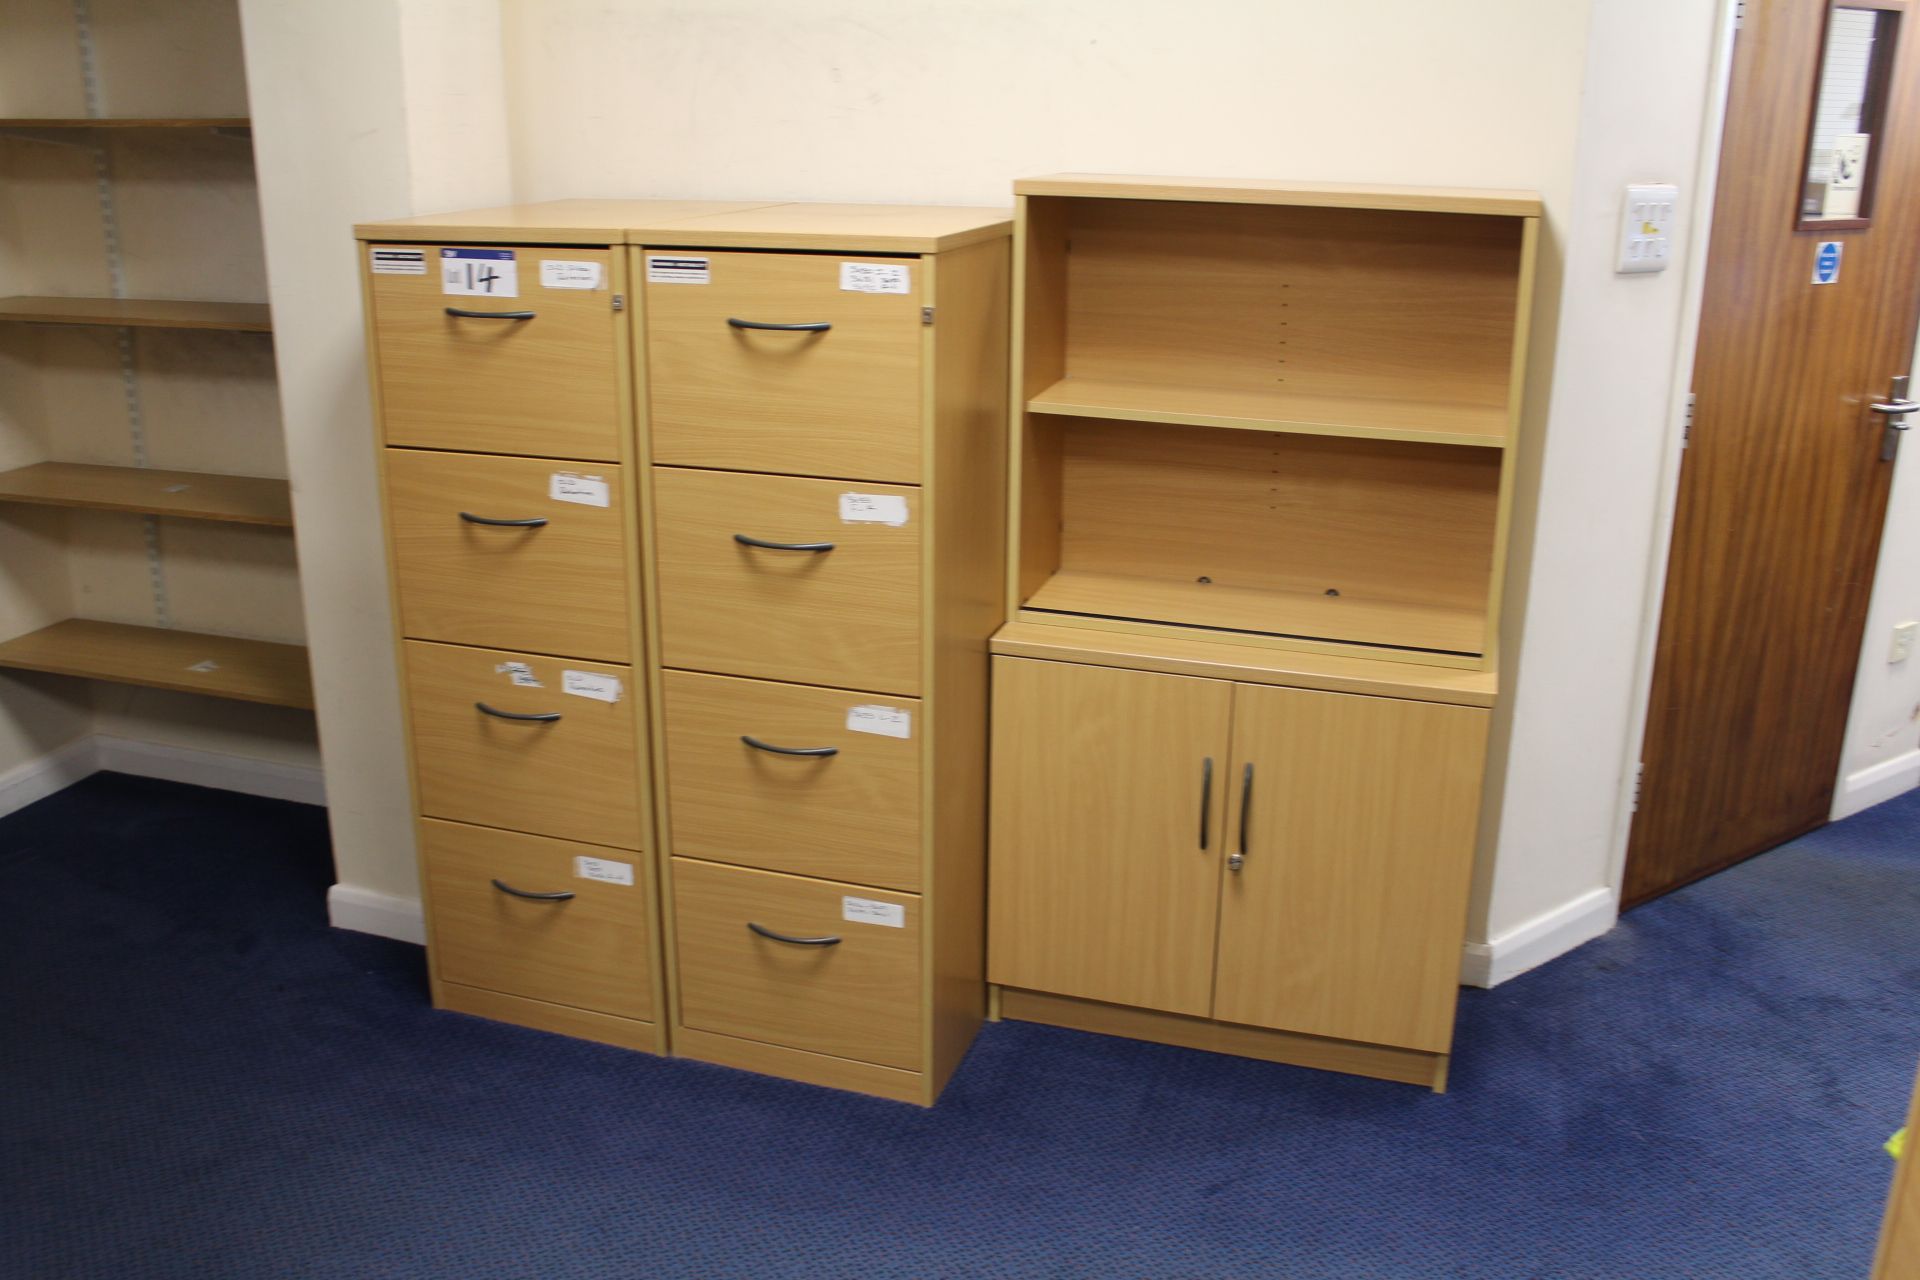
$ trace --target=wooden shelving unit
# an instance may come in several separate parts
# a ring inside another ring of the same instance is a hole
[[[292,527],[289,483],[283,480],[154,469],[48,462],[0,473],[0,502],[113,511],[279,527]]]
[[[81,297],[19,296],[0,298],[0,320],[27,323],[260,332],[271,332],[270,308],[265,304],[153,299],[124,299]]]
[[[313,705],[307,650],[302,646],[82,619],[70,619],[0,644],[0,667],[90,678],[278,706],[312,709]]]

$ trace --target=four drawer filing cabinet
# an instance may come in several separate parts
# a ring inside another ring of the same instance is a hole
[[[361,226],[435,1001],[448,1009],[925,1104],[937,1097],[983,1017],[988,638],[1003,619],[1010,222],[999,210],[739,203],[565,201]]]

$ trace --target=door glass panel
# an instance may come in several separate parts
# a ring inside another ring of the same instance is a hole
[[[1900,14],[1896,11],[1852,5],[1838,5],[1829,10],[1809,140],[1800,215],[1800,227],[1861,224],[1870,216],[1877,145],[1884,121],[1887,94]]]

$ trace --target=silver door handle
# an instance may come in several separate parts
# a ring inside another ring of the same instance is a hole
[[[1890,394],[1885,401],[1870,402],[1869,408],[1872,412],[1885,415],[1880,454],[1881,461],[1892,461],[1897,455],[1901,434],[1907,431],[1910,425],[1906,420],[1906,415],[1920,412],[1920,403],[1908,398],[1909,376],[1894,376],[1890,381]]]
[[[1869,405],[1871,411],[1878,413],[1896,416],[1902,416],[1913,413],[1920,413],[1920,402],[1908,400],[1900,400],[1892,402],[1876,402]]]

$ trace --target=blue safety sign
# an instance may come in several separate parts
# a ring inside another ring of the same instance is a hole
[[[1814,285],[1824,285],[1836,282],[1839,276],[1842,250],[1842,242],[1822,242],[1818,244],[1812,279]]]

